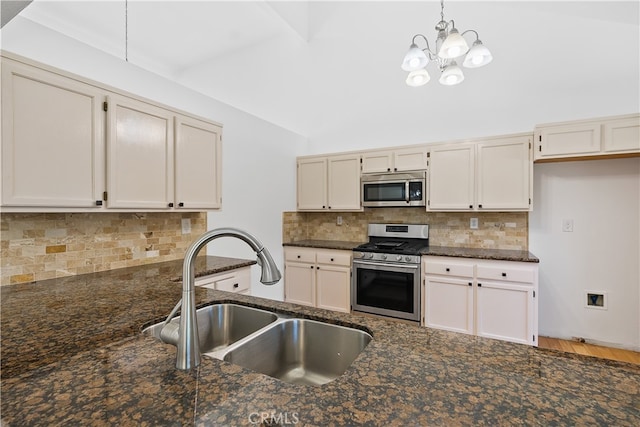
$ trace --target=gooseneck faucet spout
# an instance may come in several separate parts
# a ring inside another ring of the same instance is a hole
[[[186,252],[183,265],[183,282],[182,299],[170,313],[161,332],[161,338],[164,342],[177,345],[176,369],[187,370],[198,366],[200,362],[199,338],[195,305],[195,259],[200,250],[209,242],[220,237],[233,237],[244,241],[255,251],[258,257],[257,261],[261,268],[261,282],[266,285],[273,285],[281,279],[281,274],[269,252],[258,239],[245,231],[233,228],[218,228],[204,233],[190,245]],[[177,312],[181,305],[181,312],[179,326],[170,322]]]

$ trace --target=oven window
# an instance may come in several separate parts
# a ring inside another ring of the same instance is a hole
[[[397,183],[368,183],[364,185],[364,201],[406,201],[405,188],[405,182],[399,182]]]
[[[414,272],[402,272],[375,270],[360,267],[356,269],[357,281],[356,304],[363,306],[367,306],[408,313],[413,313],[414,303],[413,299],[414,295],[413,289],[414,285]]]

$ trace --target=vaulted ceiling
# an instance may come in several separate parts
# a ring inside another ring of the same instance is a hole
[[[544,98],[558,97],[567,103],[574,98],[576,115],[588,98],[582,91],[592,88],[598,97],[608,90],[603,81],[626,82],[638,79],[639,2],[635,1],[609,2],[445,1],[445,19],[454,19],[459,30],[475,29],[494,56],[494,62],[482,69],[466,70],[466,80],[457,87],[443,87],[437,81],[437,68],[429,68],[433,80],[422,88],[409,88],[403,83],[406,75],[399,66],[414,34],[422,33],[434,41],[434,26],[440,19],[440,3],[436,1],[71,1],[34,1],[18,15],[108,53],[303,135],[323,135],[329,122],[335,133],[346,120],[379,123],[399,106],[406,112],[394,122],[399,127],[421,119],[432,120],[443,110],[459,112],[473,126],[474,110],[492,108],[496,115],[510,116],[521,101],[544,104]]]

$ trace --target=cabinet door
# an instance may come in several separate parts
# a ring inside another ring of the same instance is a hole
[[[451,145],[441,146],[431,148],[431,158],[428,181],[429,195],[427,210],[468,210],[474,208],[474,187],[475,163],[474,154],[475,144],[452,144]]]
[[[350,309],[350,268],[338,267],[327,265],[318,265],[316,272],[316,289],[317,295],[316,306],[320,308],[349,313]]]
[[[525,344],[536,344],[534,326],[534,307],[533,286],[525,286],[506,282],[486,281],[478,281],[476,304],[476,335]]]
[[[474,333],[474,323],[473,278],[454,278],[426,275],[425,280],[425,326],[470,334]]]
[[[334,210],[361,210],[360,191],[360,155],[349,155],[347,156],[337,156],[328,158],[328,208]]]
[[[299,159],[297,166],[297,210],[317,210],[326,209],[327,203],[327,160],[325,156],[321,158]]]
[[[316,275],[315,270],[315,265],[302,263],[285,263],[285,301],[288,302],[311,306],[315,306],[315,279]]]
[[[121,208],[165,209],[174,201],[173,146],[173,114],[166,110],[132,99],[119,96],[110,96],[108,109],[107,160],[108,207]]]
[[[527,137],[518,137],[478,143],[476,155],[477,173],[476,177],[477,185],[477,206],[479,210],[528,210],[530,206],[530,196],[532,165],[529,154],[531,138]]]
[[[599,122],[589,122],[585,123],[561,125],[557,126],[542,127],[536,130],[536,138],[537,150],[535,150],[535,159],[556,158],[599,154],[600,151],[601,131]]]
[[[393,153],[392,151],[373,151],[371,152],[367,152],[362,154],[362,173],[373,173],[388,172],[392,171]]]
[[[640,117],[635,117],[606,121],[603,126],[603,149],[607,154],[611,153],[640,152]]]
[[[105,94],[96,88],[58,75],[3,59],[2,70],[2,205],[26,207],[74,207],[91,208],[101,204],[104,187],[104,113],[102,109]]]
[[[404,171],[425,170],[427,167],[427,151],[426,147],[419,147],[415,148],[394,150],[394,171]]]
[[[215,209],[221,207],[221,127],[213,124],[182,116],[176,116],[175,122],[175,202],[177,207],[191,209]]]

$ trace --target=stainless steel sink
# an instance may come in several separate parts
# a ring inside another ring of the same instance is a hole
[[[278,319],[277,315],[269,311],[233,304],[214,304],[196,310],[200,349],[202,353],[212,352],[223,349],[274,322]],[[160,339],[160,333],[165,322],[161,322],[144,329],[143,333]],[[172,323],[179,324],[179,316],[172,319]]]
[[[327,383],[342,375],[373,338],[369,334],[361,330],[304,319],[285,319],[264,330],[231,349],[224,355],[223,360],[233,363],[290,383],[313,385],[319,385]]]

